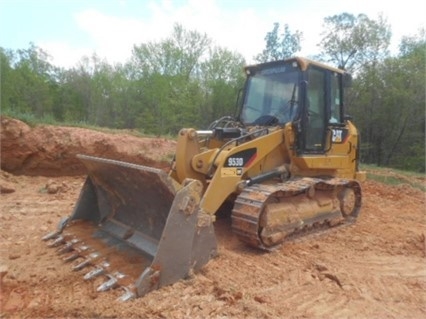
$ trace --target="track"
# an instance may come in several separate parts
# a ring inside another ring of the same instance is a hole
[[[326,230],[330,227],[352,223],[356,220],[361,208],[361,189],[358,182],[337,178],[326,179],[312,178],[297,178],[283,183],[271,185],[258,184],[248,187],[237,197],[232,214],[232,228],[234,233],[243,241],[255,247],[267,250],[273,250],[287,240]]]

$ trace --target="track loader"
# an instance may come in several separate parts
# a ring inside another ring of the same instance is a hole
[[[355,222],[361,207],[361,183],[366,174],[358,169],[359,151],[359,134],[350,117],[346,115],[343,101],[344,89],[350,82],[350,76],[342,70],[303,58],[296,58],[259,64],[245,67],[246,82],[238,101],[238,111],[236,117],[224,117],[214,122],[205,131],[186,127],[178,132],[176,152],[169,171],[101,158],[79,155],[87,169],[88,175],[73,212],[59,223],[57,230],[42,238],[70,263],[73,270],[82,272],[85,280],[98,281],[98,292],[113,289],[124,293],[118,298],[123,301],[144,295],[151,291],[185,278],[202,267],[218,252],[213,224],[219,208],[226,203],[232,203],[231,221],[234,234],[247,244],[269,252],[294,237]]]

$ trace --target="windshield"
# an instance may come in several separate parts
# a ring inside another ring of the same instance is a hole
[[[247,79],[245,96],[241,116],[242,122],[250,124],[261,124],[256,120],[266,116],[274,117],[278,119],[278,123],[283,124],[293,120],[297,114],[298,102],[298,86],[300,70],[292,65],[281,65],[270,68],[264,69],[251,76]]]

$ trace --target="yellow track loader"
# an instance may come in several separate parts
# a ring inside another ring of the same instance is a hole
[[[57,230],[42,238],[70,263],[74,271],[84,271],[84,280],[103,279],[96,290],[122,289],[123,293],[119,299],[123,301],[142,296],[151,291],[185,278],[202,267],[217,254],[216,238],[213,225],[219,208],[226,203],[232,203],[231,221],[233,233],[245,243],[263,250],[272,250],[294,237],[340,225],[354,223],[361,209],[361,187],[359,182],[365,180],[365,172],[358,171],[359,135],[349,116],[345,114],[343,101],[344,89],[350,82],[350,75],[339,69],[303,58],[293,58],[245,67],[246,82],[238,103],[238,111],[236,117],[224,117],[212,123],[206,130],[182,129],[178,134],[176,152],[169,172],[153,168],[101,158],[79,155],[87,169],[88,175],[72,214],[60,221]]]

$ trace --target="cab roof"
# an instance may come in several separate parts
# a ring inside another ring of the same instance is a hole
[[[244,68],[244,71],[254,71],[262,68],[266,66],[273,66],[277,65],[277,66],[281,64],[286,63],[296,62],[299,66],[302,71],[306,71],[307,69],[310,65],[314,65],[320,68],[324,69],[343,74],[345,71],[329,65],[306,58],[302,57],[294,57],[290,58],[281,60],[273,61],[262,63],[257,64],[249,65]]]

